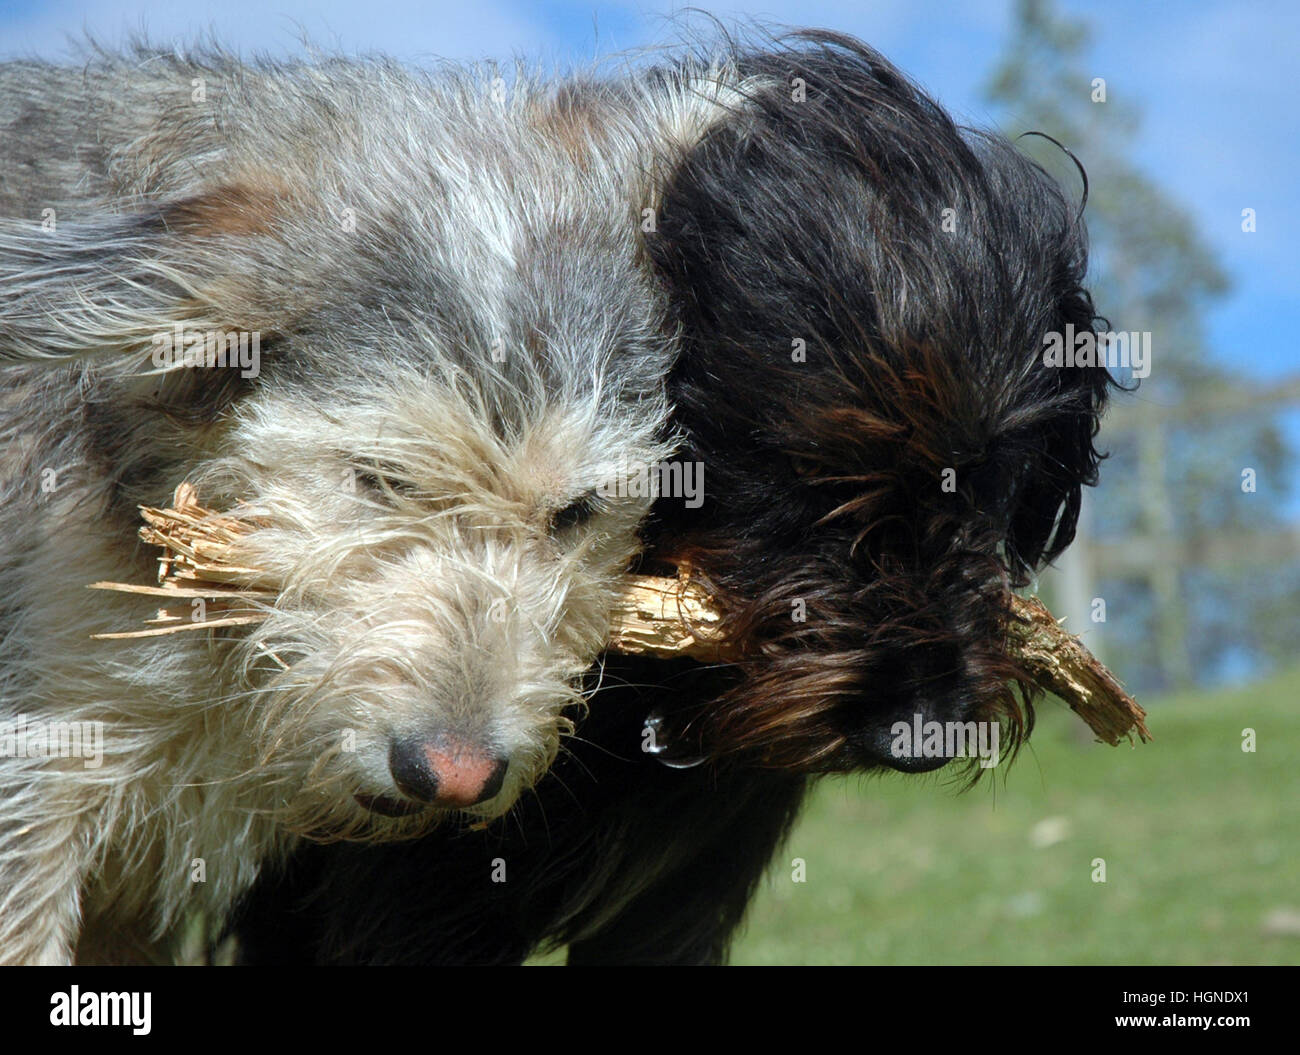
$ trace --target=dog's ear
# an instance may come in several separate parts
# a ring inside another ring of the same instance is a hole
[[[284,322],[283,308],[276,304],[267,278],[279,268],[279,199],[274,192],[242,184],[225,184],[191,196],[119,214],[108,213],[44,225],[0,219],[0,363],[113,355],[145,366],[150,345],[177,325],[194,329],[272,331]]]
[[[1117,385],[1104,366],[1076,368],[1062,374],[1061,390],[1050,403],[1056,411],[1040,428],[1034,441],[1034,472],[1023,481],[1008,532],[1008,555],[1016,564],[1016,570],[1030,575],[1043,564],[1052,562],[1073,542],[1081,507],[1083,486],[1096,486],[1103,457],[1094,442],[1108,399],[1109,390]]]

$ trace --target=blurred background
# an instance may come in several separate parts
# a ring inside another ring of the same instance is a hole
[[[1087,504],[1075,547],[1038,585],[1050,605],[1147,706],[1154,742],[1135,749],[1101,747],[1060,704],[1043,706],[1035,739],[1014,768],[964,794],[943,777],[825,780],[762,893],[734,958],[741,963],[1300,963],[1300,657],[1300,354],[1290,330],[1298,305],[1300,7],[1289,0],[1135,5],[1126,0],[772,0],[761,4],[700,4],[716,17],[833,28],[866,39],[921,83],[964,123],[1046,132],[1070,148],[1087,168],[1096,301],[1114,330],[1150,334],[1150,375],[1115,405],[1099,441],[1111,455]],[[157,45],[212,37],[238,52],[382,51],[412,62],[520,58],[556,71],[675,40],[706,22],[675,4],[597,0],[402,0],[227,0],[192,9],[160,0],[0,0],[0,57],[70,55],[70,41],[88,32],[108,45],[143,32]],[[1068,158],[1039,139],[1022,145],[1079,196],[1082,182]]]

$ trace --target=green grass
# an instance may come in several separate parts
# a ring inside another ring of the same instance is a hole
[[[1287,675],[1233,691],[1201,692],[1147,702],[1152,744],[1111,748],[1088,741],[1086,729],[1061,704],[1045,704],[1031,745],[1007,773],[961,794],[939,775],[823,780],[757,898],[732,958],[737,964],[1146,964],[1299,963],[1300,946],[1300,669]],[[1242,729],[1256,730],[1257,752],[1242,752]],[[806,882],[792,882],[790,861],[806,861]],[[1093,882],[1093,858],[1105,859],[1106,883]]]

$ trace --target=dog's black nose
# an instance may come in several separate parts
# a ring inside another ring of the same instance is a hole
[[[939,769],[955,759],[995,753],[997,744],[990,722],[973,721],[972,708],[963,687],[959,685],[947,692],[934,688],[925,696],[910,694],[882,713],[871,714],[852,737],[868,763],[885,766],[904,773],[917,774]]]
[[[399,790],[410,798],[448,808],[468,807],[488,800],[500,792],[508,769],[508,759],[490,754],[445,737],[432,741],[416,737],[394,739],[389,753],[390,771]]]
[[[946,765],[951,761],[953,756],[942,754],[927,756],[914,750],[908,752],[900,751],[897,745],[897,737],[885,732],[880,738],[879,749],[879,758],[885,765],[902,773],[919,774],[933,771]]]

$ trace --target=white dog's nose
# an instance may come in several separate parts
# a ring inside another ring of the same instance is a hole
[[[389,755],[390,769],[394,780],[401,792],[411,798],[445,808],[463,808],[483,802],[495,796],[502,788],[508,766],[508,759],[493,755],[454,739],[444,736],[432,741],[414,737],[394,740]]]

